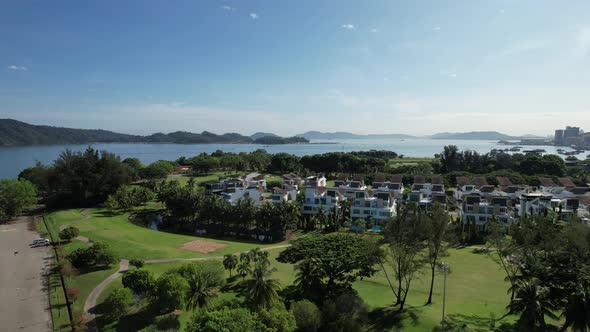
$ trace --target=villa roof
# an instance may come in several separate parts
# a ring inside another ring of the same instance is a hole
[[[559,178],[558,180],[560,184],[564,187],[569,188],[575,188],[576,186],[572,180],[571,179],[571,178],[566,177],[564,178]]]
[[[590,188],[586,187],[574,187],[576,188],[571,188],[570,191],[571,192],[576,195],[583,195],[590,191]]]
[[[423,176],[418,175],[414,177],[414,183],[417,184],[424,184],[425,182],[425,177]]]
[[[356,174],[352,177],[354,181],[363,182],[364,182],[364,176],[365,178],[364,174]]]
[[[288,190],[294,190],[295,188],[296,187],[289,184],[284,184],[284,187]]]
[[[326,190],[327,188],[322,186],[318,186],[317,188],[316,186],[316,191],[318,194],[322,194],[327,191]]]
[[[479,177],[475,177],[473,180],[473,182],[475,185],[480,187],[488,185],[486,178],[481,176]]]
[[[490,193],[494,191],[495,189],[495,187],[491,185],[485,185],[479,188],[481,189],[479,189],[481,192]]]
[[[500,176],[499,176],[495,178],[497,179],[499,185],[503,187],[508,187],[514,185],[508,177]]]
[[[386,181],[386,179],[385,175],[381,174],[377,174],[374,179],[374,182],[381,182],[381,183]]]
[[[401,175],[394,175],[392,176],[390,181],[393,183],[402,183],[403,181],[403,176]]]
[[[542,177],[538,179],[540,180],[542,186],[547,187],[557,187],[557,185],[552,179],[548,178],[547,178]]]
[[[457,184],[459,186],[463,186],[471,184],[472,182],[468,177],[464,176],[460,176],[456,178]]]
[[[440,176],[432,176],[431,179],[431,183],[434,184],[439,184],[437,185],[443,184],[443,178]]]
[[[282,175],[283,178],[289,180],[297,179],[298,177],[298,176],[292,173],[288,173],[290,174],[286,174]]]
[[[520,188],[519,186],[511,185],[506,187],[502,190],[507,193],[516,193]]]
[[[273,190],[276,192],[283,194],[287,194],[288,193],[284,190],[278,187],[273,187]]]

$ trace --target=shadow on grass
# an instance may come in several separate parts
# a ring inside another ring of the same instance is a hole
[[[110,270],[114,265],[109,266],[103,265],[100,265],[96,266],[91,266],[80,268],[79,269],[79,275],[83,275],[85,274],[99,271]]]
[[[405,326],[410,325],[415,326],[420,322],[415,308],[411,308],[400,313],[397,307],[382,307],[372,310],[369,314],[369,322],[368,331],[388,331],[392,330],[399,331],[403,331]]]
[[[122,332],[138,331],[148,326],[158,322],[159,318],[159,313],[151,309],[150,306],[138,306],[135,310],[131,309],[131,313],[124,316],[117,320],[110,319],[107,314],[109,309],[102,303],[94,307],[92,313],[96,315],[95,321],[99,331],[106,330],[112,330]]]

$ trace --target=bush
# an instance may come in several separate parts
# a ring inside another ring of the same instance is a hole
[[[109,266],[117,262],[118,258],[116,254],[111,250],[109,246],[104,243],[100,242],[96,242],[93,246],[86,248],[81,248],[77,249],[68,255],[68,260],[75,266],[79,268],[92,266],[99,265]]]
[[[250,332],[257,332],[263,330],[257,321],[256,316],[247,309],[243,308],[232,308],[224,307],[217,310],[200,310],[196,312],[191,321],[187,326],[185,332],[225,332],[229,331]]]
[[[260,309],[258,312],[258,319],[261,323],[265,325],[269,331],[282,332],[294,332],[297,326],[293,312],[287,310],[282,303],[280,303],[268,309]]]
[[[143,260],[139,259],[131,259],[129,262],[130,265],[133,266],[138,269],[143,267],[145,263]]]
[[[123,275],[122,279],[122,283],[124,287],[129,289],[135,294],[140,295],[144,295],[148,294],[152,290],[153,290],[156,283],[155,279],[151,271],[143,270],[135,270],[129,271]]]
[[[69,242],[70,241],[78,236],[79,236],[80,232],[78,228],[71,226],[69,226],[62,230],[59,234],[59,238],[61,239]]]
[[[325,302],[322,311],[324,315],[324,329],[336,332],[354,332],[362,330],[368,319],[368,307],[358,295],[349,292],[338,296],[336,299]]]
[[[186,294],[189,287],[187,281],[179,275],[174,273],[166,273],[157,280],[155,289],[151,299],[151,305],[156,308],[161,312],[169,312],[178,309],[183,308],[186,300]]]
[[[14,217],[20,215],[23,210],[37,202],[37,192],[35,186],[27,180],[23,179],[15,180],[17,179],[0,179],[0,217],[4,216],[6,218]]]
[[[305,332],[315,332],[320,328],[321,324],[321,313],[318,307],[312,302],[308,300],[302,300],[304,301],[297,302],[293,304],[292,309],[295,319],[298,331]]]
[[[128,308],[130,307],[133,302],[132,295],[130,290],[126,288],[120,288],[112,291],[104,301],[105,313],[106,318],[112,320],[117,320],[127,313]]]

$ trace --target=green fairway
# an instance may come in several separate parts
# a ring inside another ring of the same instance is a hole
[[[128,221],[129,213],[112,216],[103,209],[89,209],[85,211],[92,218],[75,223],[81,235],[87,237],[92,241],[102,241],[108,244],[123,258],[157,259],[172,258],[211,257],[232,253],[237,253],[249,250],[256,247],[265,247],[275,245],[213,239],[151,230],[151,229],[133,224]],[[197,240],[205,240],[223,244],[227,246],[208,254],[181,249],[180,245]],[[48,218],[53,225],[61,225],[73,220],[81,220],[85,217],[74,210],[68,210],[50,214]]]
[[[451,256],[443,260],[451,265],[452,271],[447,278],[447,300],[446,304],[447,320],[460,324],[464,324],[473,329],[484,331],[489,329],[491,317],[498,318],[505,314],[505,307],[510,299],[506,292],[508,285],[503,281],[504,276],[498,265],[485,255],[473,253],[471,249],[450,249]],[[394,319],[396,309],[391,307],[394,301],[392,293],[383,274],[379,272],[374,277],[355,282],[354,287],[372,310],[368,331],[430,331],[440,323],[442,311],[442,275],[437,275],[434,294],[434,303],[429,306],[424,306],[429,291],[429,279],[426,271],[413,283],[407,303],[408,311],[402,315],[401,322]],[[270,250],[270,261],[277,270],[273,274],[273,278],[279,279],[283,288],[292,285],[295,276],[293,265],[280,263],[275,260],[282,249]],[[153,272],[156,276],[185,263],[176,262],[161,264],[147,264],[144,268]],[[113,290],[122,286],[120,277],[110,285],[100,297],[99,304]],[[218,300],[236,297],[236,293],[220,293]],[[183,322],[190,318],[190,313],[185,312],[180,317]],[[507,317],[502,322],[514,321],[514,317]]]

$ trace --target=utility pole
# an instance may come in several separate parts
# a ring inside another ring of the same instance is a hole
[[[442,314],[442,318],[441,325],[444,332],[445,329],[445,315],[446,295],[446,284],[447,274],[450,270],[450,265],[447,263],[442,263],[441,266],[441,270],[443,273],[444,278],[443,279],[443,301]]]

